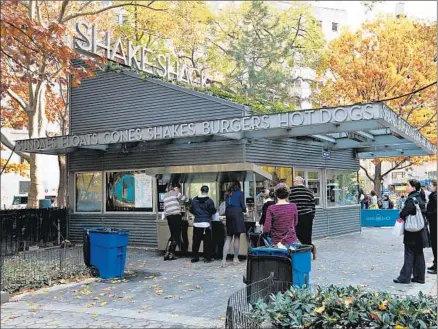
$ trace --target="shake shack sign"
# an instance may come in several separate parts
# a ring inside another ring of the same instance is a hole
[[[104,57],[122,64],[150,74],[155,75],[168,80],[177,80],[195,86],[206,86],[208,78],[202,71],[196,68],[190,67],[185,64],[171,59],[170,55],[158,54],[147,48],[140,46],[136,46],[129,40],[124,40],[119,37],[113,38],[110,32],[99,33],[96,24],[90,25],[85,22],[78,22],[76,25],[76,31],[78,35],[74,39],[74,48],[80,51]],[[100,34],[104,36],[102,39],[99,38]]]

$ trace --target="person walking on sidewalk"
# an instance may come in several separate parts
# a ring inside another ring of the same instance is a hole
[[[209,198],[208,194],[209,190],[208,186],[201,186],[201,194],[192,200],[190,211],[194,216],[193,231],[193,244],[192,248],[193,256],[191,262],[194,263],[199,261],[199,250],[201,242],[203,242],[203,250],[204,262],[212,262],[212,235],[211,226],[212,216],[217,212],[213,200]]]
[[[429,201],[427,205],[427,218],[429,223],[430,237],[434,258],[432,266],[428,268],[428,274],[437,274],[437,180],[433,179],[430,184],[430,189],[431,193],[429,195]]]
[[[401,270],[398,278],[393,280],[395,283],[408,284],[412,281],[413,282],[424,284],[425,282],[425,274],[426,270],[423,249],[425,245],[424,236],[424,231],[428,227],[424,227],[421,231],[415,232],[404,231],[404,237],[403,241],[404,245],[404,264]],[[404,220],[411,215],[415,216],[417,212],[416,206],[417,202],[422,213],[425,208],[425,204],[420,195],[421,186],[419,181],[415,179],[409,179],[407,187],[407,192],[409,193],[404,206],[400,213],[400,218]]]
[[[175,254],[176,247],[180,245],[182,220],[181,207],[180,202],[184,202],[188,198],[180,193],[181,185],[179,184],[173,184],[168,192],[164,196],[164,214],[167,220],[171,235],[168,241],[165,251],[164,260],[172,260],[176,259]]]
[[[312,236],[313,224],[315,213],[315,203],[314,194],[312,190],[304,186],[304,179],[298,175],[295,179],[295,185],[291,188],[289,196],[289,202],[296,204],[298,211],[298,224],[296,228],[297,236],[299,240],[302,244],[311,245],[313,246],[312,252],[313,254],[313,259],[316,259],[316,249],[312,242]]]

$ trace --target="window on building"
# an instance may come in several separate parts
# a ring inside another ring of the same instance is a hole
[[[327,170],[327,207],[334,207],[350,205],[359,204],[358,193],[357,172],[353,171],[337,170]]]
[[[120,172],[106,172],[106,206],[105,210],[108,212],[129,212],[153,212],[153,180],[152,176],[148,176],[144,171],[122,171]]]
[[[19,194],[24,194],[29,193],[30,189],[30,181],[19,181]]]
[[[436,180],[437,176],[437,171],[430,171],[427,173],[429,179],[430,178],[435,178]]]
[[[101,172],[88,172],[86,173],[77,173],[75,176],[76,185],[75,198],[75,212],[102,212],[102,176]]]
[[[272,180],[273,184],[275,184],[279,182],[283,182],[289,185],[290,187],[292,184],[292,168],[288,167],[284,167],[266,166],[261,166],[261,168],[272,175]]]
[[[321,207],[322,206],[321,201],[321,173],[319,170],[311,169],[295,169],[294,172],[294,178],[298,177],[299,176],[303,178],[304,180],[304,185],[310,189],[313,190],[315,199],[315,203],[317,207]]]
[[[395,179],[401,179],[405,178],[405,174],[407,173],[404,172],[393,172],[392,174],[392,178]]]
[[[338,23],[332,22],[332,31],[337,32],[338,30]]]

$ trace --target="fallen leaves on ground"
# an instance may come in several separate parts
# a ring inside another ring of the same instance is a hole
[[[174,295],[168,295],[163,298],[167,299],[171,299],[177,297]]]
[[[171,314],[171,317],[179,317],[179,314]]]
[[[156,295],[162,295],[164,291],[162,289],[158,289],[154,291]]]
[[[99,305],[102,307],[108,304],[108,302],[104,301],[106,302],[103,302]]]

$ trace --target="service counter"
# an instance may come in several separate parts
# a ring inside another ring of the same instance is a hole
[[[157,220],[158,244],[158,249],[164,251],[166,247],[167,242],[170,237],[170,231],[166,220]],[[239,255],[246,256],[248,248],[247,235],[243,233],[240,238],[240,244]],[[193,233],[193,219],[189,219],[188,236],[189,244],[188,251],[190,252],[192,251]],[[245,221],[246,226],[248,230],[252,227],[255,228],[255,221]],[[200,250],[198,251],[203,252],[203,243],[201,243]],[[225,223],[225,218],[223,218],[222,222]],[[224,224],[224,230],[226,229]]]

